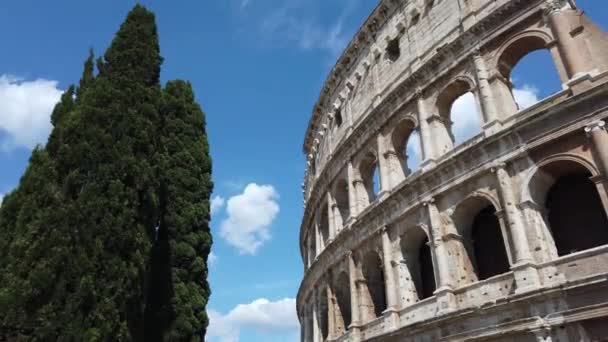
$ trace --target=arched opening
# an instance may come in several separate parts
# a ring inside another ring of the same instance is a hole
[[[363,198],[368,203],[375,201],[380,190],[380,178],[378,166],[378,162],[377,157],[373,153],[369,152],[362,160],[359,168],[362,179],[366,191],[364,195],[368,198]]]
[[[498,63],[498,70],[502,77],[495,80],[495,86],[497,90],[499,107],[508,115],[532,106],[541,99],[561,90],[562,82],[558,73],[551,53],[547,47],[546,38],[534,35],[529,35],[518,39],[511,43],[502,53]]]
[[[441,122],[435,123],[441,130],[434,130],[439,133],[433,138],[438,139],[441,154],[454,147],[472,138],[481,132],[481,121],[480,108],[474,93],[474,85],[464,80],[457,80],[449,86],[445,88],[438,98],[437,105]],[[446,133],[440,133],[443,129]]]
[[[561,256],[589,249],[608,244],[608,221],[596,185],[590,178],[592,174],[585,166],[573,161],[561,161],[544,166],[541,170],[545,182],[536,184],[535,189],[541,192],[545,189],[546,196],[544,200],[544,206],[549,227],[555,243],[558,255]]]
[[[365,284],[362,295],[362,302],[363,310],[368,320],[374,319],[381,316],[386,309],[385,285],[383,267],[382,262],[378,254],[373,251],[369,251],[363,259],[362,271]]]
[[[496,215],[496,210],[493,205],[489,205],[481,210],[475,217],[473,222],[471,235],[476,265],[476,270],[479,280],[483,280],[504,273],[509,272],[510,268],[507,254],[499,220]]]
[[[400,270],[399,280],[401,289],[400,289],[402,301],[406,306],[411,304],[416,301],[422,300],[433,296],[436,289],[432,257],[427,234],[421,227],[413,227],[406,232],[401,238],[400,244],[403,261]]]
[[[456,209],[453,216],[454,222],[459,233],[462,236],[466,253],[469,258],[464,260],[464,268],[468,273],[468,278],[472,280],[483,280],[510,271],[510,266],[506,244],[504,239],[500,221],[496,214],[496,206],[487,198],[483,196],[474,196],[461,203]],[[472,275],[470,270],[475,271]]]
[[[334,190],[334,198],[337,206],[338,212],[337,222],[336,225],[338,230],[341,230],[347,221],[350,215],[350,206],[348,192],[348,184],[345,179],[341,179],[337,181]]]
[[[399,165],[394,167],[399,172],[396,176],[399,180],[403,179],[409,175],[413,171],[417,169],[420,163],[421,155],[420,141],[413,122],[409,120],[402,120],[395,128],[392,135],[392,145],[397,155]]]
[[[329,310],[327,294],[327,289],[324,287],[319,294],[319,323],[318,321],[320,331],[324,342],[328,338],[329,328],[328,320],[329,314]]]
[[[347,330],[351,323],[351,308],[350,287],[349,276],[345,271],[339,274],[336,280],[336,285],[334,289],[337,304],[336,321],[335,327],[338,334],[341,335]]]
[[[321,248],[322,249],[326,247],[329,239],[329,217],[327,207],[328,206],[324,205],[321,211],[319,222],[319,232],[321,236],[322,243]]]
[[[314,230],[310,230],[309,232],[308,243],[310,247],[309,248],[309,265],[312,265],[317,256],[317,251],[316,240]]]

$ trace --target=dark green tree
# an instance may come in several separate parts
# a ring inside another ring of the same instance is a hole
[[[153,341],[155,337],[164,336],[167,341],[203,341],[208,322],[205,309],[210,293],[209,285],[207,281],[207,261],[212,242],[209,226],[210,214],[209,200],[213,185],[211,178],[211,161],[206,133],[205,117],[200,107],[196,102],[190,83],[182,81],[172,81],[167,84],[163,92],[157,159],[160,183],[159,200],[159,220],[157,236],[152,259],[150,290],[146,315],[147,319],[146,328],[151,327],[146,341]]]
[[[161,59],[154,14],[137,4],[128,15],[103,58],[97,60],[97,76],[94,69],[93,52],[89,55],[78,87],[69,87],[54,110],[51,119],[54,127],[46,147],[34,150],[29,165],[16,190],[7,195],[0,210],[0,336],[26,341],[203,341],[208,322],[205,309],[210,292],[207,280],[207,260],[211,245],[209,198],[212,190],[211,167],[204,115],[195,100],[190,84],[182,81],[169,82],[164,90],[159,86]]]

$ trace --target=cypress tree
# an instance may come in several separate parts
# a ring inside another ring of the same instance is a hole
[[[203,111],[195,101],[191,85],[183,81],[169,82],[163,91],[159,82],[161,59],[154,15],[137,4],[128,15],[103,58],[97,60],[98,75],[94,73],[93,52],[88,56],[78,88],[70,86],[52,112],[51,121],[54,127],[46,147],[34,149],[29,165],[16,190],[6,196],[0,210],[0,339],[7,337],[36,341],[203,341],[208,321],[205,310],[210,291],[207,281],[207,260],[211,245],[209,200],[212,189],[211,166]]]
[[[207,281],[207,261],[211,246],[212,240],[209,228],[210,212],[209,199],[212,191],[211,166],[204,114],[195,100],[191,84],[183,81],[172,81],[167,84],[163,92],[157,161],[160,169],[159,212],[159,221],[157,237],[152,255],[151,282],[147,311],[148,341],[160,340],[158,336],[165,336],[168,341],[180,341],[203,340],[208,322],[205,309],[210,293],[209,285]]]

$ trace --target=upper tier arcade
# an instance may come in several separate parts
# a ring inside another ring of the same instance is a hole
[[[382,0],[345,50],[328,77],[308,125],[304,144],[307,166],[303,188],[305,209],[299,243],[306,272],[296,299],[304,342],[347,341],[590,341],[608,334],[608,134],[605,124],[608,114],[608,35],[588,18],[573,0]],[[559,91],[526,108],[517,103],[511,72],[527,54],[540,50],[547,52],[561,82]],[[467,140],[457,141],[453,103],[464,94],[471,94],[478,117],[480,133]],[[408,146],[417,143],[420,161],[414,171]]]

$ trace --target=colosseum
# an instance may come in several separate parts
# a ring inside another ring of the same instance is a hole
[[[583,13],[574,0],[382,0],[349,44],[327,78],[306,130],[304,149],[308,162],[303,188],[305,209],[299,240],[305,272],[297,297],[297,308],[303,342],[342,341],[608,341],[608,133],[604,122],[608,117],[608,36]],[[525,109],[516,102],[511,71],[525,56],[538,50],[545,50],[559,77],[559,90]],[[480,123],[479,134],[459,143],[454,135],[453,103],[464,94],[473,95]],[[414,169],[410,147],[414,141],[421,158]]]

